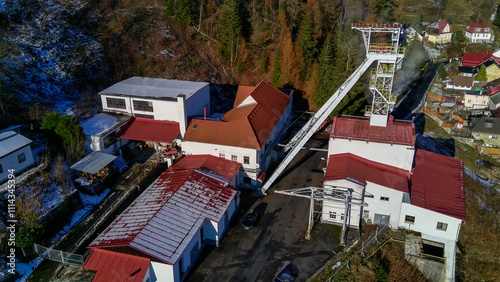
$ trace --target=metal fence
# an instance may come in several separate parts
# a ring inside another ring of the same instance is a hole
[[[343,263],[339,265],[338,263],[334,266],[334,270],[335,268],[337,269],[335,273],[327,280],[329,282],[334,281],[333,279],[336,274],[344,267],[349,267],[349,263],[356,255],[360,254],[365,257],[364,251],[374,242],[380,243],[379,242],[378,237],[390,226],[389,223],[389,217],[387,217],[387,218],[381,221],[380,224],[372,235],[369,236],[362,244],[361,248],[348,259]],[[351,249],[354,245],[349,248],[347,252]]]
[[[39,256],[50,260],[59,262],[64,264],[78,267],[82,267],[84,262],[83,256],[81,255],[64,252],[60,250],[57,250],[39,245],[35,243],[34,246],[35,251]]]

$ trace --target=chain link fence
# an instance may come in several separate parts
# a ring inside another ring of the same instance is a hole
[[[64,252],[60,250],[57,250],[39,245],[35,243],[34,246],[35,251],[39,256],[50,260],[59,262],[70,266],[83,267],[84,259],[82,255],[75,254]]]

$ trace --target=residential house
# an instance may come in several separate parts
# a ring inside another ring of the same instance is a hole
[[[474,22],[466,27],[465,32],[466,39],[467,37],[471,43],[490,43],[494,41],[494,38],[493,31],[490,25],[484,22]]]
[[[424,40],[425,40],[432,43],[442,44],[446,44],[451,42],[451,39],[453,34],[453,30],[449,23],[448,23],[444,21],[437,21],[427,26],[426,31],[424,36]]]
[[[494,147],[498,147],[500,144],[500,139],[497,137],[500,133],[500,118],[483,116],[478,118],[471,118],[471,129],[472,137],[476,140],[482,140],[485,146]]]
[[[33,142],[29,139],[17,132],[12,130],[8,130],[0,133],[0,183],[7,181],[9,174],[17,175],[35,164],[30,144]]]
[[[239,87],[232,109],[224,114],[219,120],[199,119],[192,119],[186,131],[182,145],[183,154],[190,155],[208,154],[241,163],[244,167],[241,176],[241,182],[245,188],[256,188],[259,184],[259,178],[263,178],[272,161],[277,160],[279,149],[277,145],[282,139],[291,122],[292,101],[291,96],[277,89],[267,82],[263,81],[254,87],[244,86]]]
[[[488,94],[484,91],[475,91],[469,90],[471,91],[465,91],[464,100],[464,104],[466,108],[475,109],[483,109],[488,108],[489,98]]]
[[[446,88],[449,89],[466,91],[467,90],[472,90],[472,89],[474,85],[474,78],[473,76],[455,75],[453,78],[452,83],[447,84]]]
[[[82,127],[87,140],[86,145],[86,152],[98,151],[110,154],[114,154],[118,152],[120,147],[116,133],[129,121],[131,117],[126,115],[119,115],[111,113],[99,113],[81,124]]]
[[[188,118],[195,116],[203,116],[206,112],[210,113],[210,102],[209,83],[152,78],[140,77],[131,77],[131,78],[121,81],[105,89],[99,93],[101,99],[103,111],[125,114],[131,116],[166,121],[170,121],[179,123],[180,131],[183,136],[186,128]]]
[[[230,161],[211,157],[208,165],[217,171],[202,169],[183,169],[192,165],[190,156],[186,156],[183,167],[174,166],[160,175],[151,185],[90,244],[91,252],[83,268],[98,271],[93,281],[183,281],[194,265],[202,250],[207,245],[218,245],[228,229],[230,220],[239,207],[239,192],[228,185],[233,179],[241,165]]]
[[[459,71],[464,74],[472,76],[476,75],[478,71],[481,66],[485,66],[487,74],[487,81],[489,82],[494,80],[500,78],[500,58],[495,56],[490,52],[488,51],[484,53],[464,53],[462,59],[462,63],[459,67]]]

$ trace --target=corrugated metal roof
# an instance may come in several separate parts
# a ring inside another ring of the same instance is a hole
[[[255,104],[234,108],[228,112],[222,117],[223,121],[197,120],[193,119],[188,127],[184,140],[189,141],[216,144],[256,149],[260,149],[264,144],[291,101],[290,97],[281,91],[264,81],[262,81],[246,96],[247,87],[240,95],[241,101],[250,95],[258,104]]]
[[[117,136],[123,139],[146,141],[151,142],[172,143],[175,138],[180,134],[180,130],[179,123],[175,122],[154,120],[145,118],[135,117],[118,132]]]
[[[224,178],[228,182],[230,182],[238,172],[242,164],[237,162],[232,161],[209,155],[189,155],[185,156],[168,169],[172,171],[200,168],[209,170],[219,175]]]
[[[461,160],[422,150],[417,150],[415,157],[415,165],[412,172],[410,200],[411,204],[440,213],[463,220],[466,219],[464,179],[464,166]]]
[[[105,167],[118,157],[116,156],[97,151],[94,151],[77,162],[70,167],[71,169],[88,173],[95,174]]]
[[[85,269],[97,271],[97,273],[93,280],[94,281],[133,281],[142,282],[147,270],[148,270],[150,263],[150,259],[127,254],[119,253],[101,249],[93,248],[83,267]]]
[[[5,131],[7,132],[0,133],[0,158],[5,156],[32,143],[32,140],[31,140],[16,132],[12,131]]]
[[[207,219],[219,222],[233,199],[237,196],[238,191],[229,187],[226,182],[197,170],[179,170],[177,171],[165,171],[103,232],[93,241],[90,247],[130,246],[148,255],[170,264],[174,264],[178,259],[203,223]]]
[[[103,94],[125,96],[133,96],[137,97],[176,100],[178,95],[186,95],[186,99],[188,99],[195,93],[209,84],[205,82],[198,82],[175,80],[156,78],[139,77],[135,76],[117,83],[105,89],[98,94]]]
[[[332,126],[330,137],[335,138],[358,140],[392,144],[397,144],[413,146],[415,145],[415,129],[413,124],[411,121],[397,120],[393,120],[391,115],[386,127],[370,126],[369,118],[361,117],[335,117]]]
[[[330,155],[327,170],[325,174],[324,181],[346,179],[351,179],[363,183],[367,181],[389,188],[397,190],[402,192],[409,193],[409,174],[406,170],[368,160],[358,156],[348,153],[344,153],[342,154]]]

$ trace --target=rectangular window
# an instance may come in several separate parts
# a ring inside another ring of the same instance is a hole
[[[409,223],[413,224],[415,222],[415,218],[414,216],[406,215],[405,218],[405,223]]]
[[[329,218],[332,219],[336,219],[336,212],[330,211],[329,214]]]
[[[237,155],[231,155],[231,161],[236,162],[237,162]]]
[[[389,197],[380,197],[380,200],[383,201],[389,201]]]
[[[477,32],[480,32],[480,28],[475,28],[476,33]]]
[[[247,177],[244,177],[243,179],[243,183],[246,184],[251,184],[252,183],[251,178]]]
[[[142,111],[153,112],[153,103],[149,101],[145,101],[133,100],[134,111],[135,110]]]
[[[249,156],[244,156],[243,164],[244,163],[245,164],[249,164],[250,163],[249,158]]]
[[[154,116],[152,115],[139,114],[135,113],[134,116],[137,117],[143,118],[154,119]]]
[[[106,97],[106,99],[107,107],[109,108],[126,109],[126,104],[125,99],[113,98]]]
[[[489,32],[489,28],[485,28],[485,32]]]
[[[22,153],[17,156],[18,158],[18,162],[21,163],[25,161],[26,159],[25,155],[26,154]]]
[[[221,158],[225,159],[225,153],[219,153],[219,158]]]
[[[113,134],[109,134],[109,135],[104,137],[103,140],[104,146],[106,150],[109,146],[110,146],[114,144],[115,144],[116,140],[116,136]]]
[[[342,220],[344,220],[344,215],[345,214],[341,213],[340,218]]]
[[[437,224],[437,229],[440,230],[446,231],[447,229],[447,225],[449,224],[445,223],[439,222]]]
[[[0,165],[0,173],[3,173],[3,168],[1,164]]]
[[[363,210],[363,218],[368,218],[369,216],[369,210]]]

